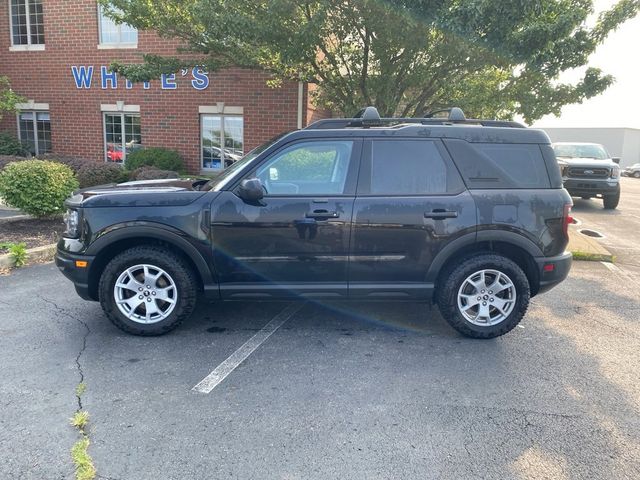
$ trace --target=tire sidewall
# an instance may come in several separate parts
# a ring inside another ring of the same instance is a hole
[[[502,256],[490,254],[484,254],[468,258],[452,270],[445,284],[445,294],[438,303],[446,302],[446,305],[440,305],[444,317],[455,329],[468,336],[479,338],[490,338],[502,335],[513,329],[520,322],[527,310],[530,299],[530,287],[528,279],[520,267],[512,261]],[[471,323],[460,311],[458,307],[458,292],[463,282],[471,275],[481,270],[494,270],[504,273],[513,282],[516,292],[516,300],[514,308],[508,316],[498,324],[490,326],[481,326]]]
[[[161,335],[174,329],[191,313],[195,299],[193,280],[191,273],[180,258],[170,252],[152,247],[138,247],[126,251],[118,255],[111,260],[103,272],[99,284],[99,294],[100,302],[109,319],[119,328],[128,333],[139,335]],[[158,322],[150,324],[142,324],[130,319],[121,312],[116,303],[114,292],[115,283],[119,277],[126,269],[139,264],[146,264],[160,268],[169,274],[175,283],[177,299],[176,305],[168,317]]]

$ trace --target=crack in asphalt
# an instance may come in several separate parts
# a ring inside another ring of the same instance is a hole
[[[58,312],[70,318],[83,326],[85,330],[85,334],[83,335],[81,347],[75,358],[76,368],[79,375],[79,379],[78,386],[84,383],[85,376],[81,360],[81,358],[86,349],[88,336],[91,334],[91,330],[87,323],[67,310],[61,307],[55,302],[40,295],[37,296],[46,303],[53,306]],[[77,411],[83,410],[83,407],[81,395],[76,390],[75,394],[78,406]]]

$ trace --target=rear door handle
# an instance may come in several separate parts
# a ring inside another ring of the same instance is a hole
[[[435,219],[458,218],[458,211],[450,211],[442,209],[435,209],[430,212],[425,212],[424,215],[425,218]]]
[[[315,211],[306,213],[305,217],[308,218],[316,219],[320,220],[325,219],[339,218],[339,213],[335,211],[319,210],[313,210]]]

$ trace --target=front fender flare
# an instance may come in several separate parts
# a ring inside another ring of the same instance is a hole
[[[194,245],[184,238],[184,235],[178,230],[171,227],[163,226],[137,225],[132,225],[129,223],[125,225],[116,225],[109,227],[109,231],[99,236],[87,249],[85,254],[89,256],[96,256],[107,247],[115,242],[123,240],[143,237],[157,239],[167,242],[182,251],[193,263],[196,267],[205,287],[212,284],[216,283],[214,279],[214,273],[200,251]]]

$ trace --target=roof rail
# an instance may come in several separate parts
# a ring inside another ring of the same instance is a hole
[[[466,118],[463,111],[457,107],[452,108],[429,113],[423,118],[418,117],[402,118],[381,118],[377,109],[371,105],[361,110],[352,118],[340,118],[319,120],[306,127],[306,129],[332,129],[355,128],[365,128],[387,126],[392,126],[402,124],[437,125],[452,125],[456,124],[477,125],[491,127],[527,128],[518,122],[510,121],[471,119]],[[449,111],[447,118],[433,118],[433,114]]]

